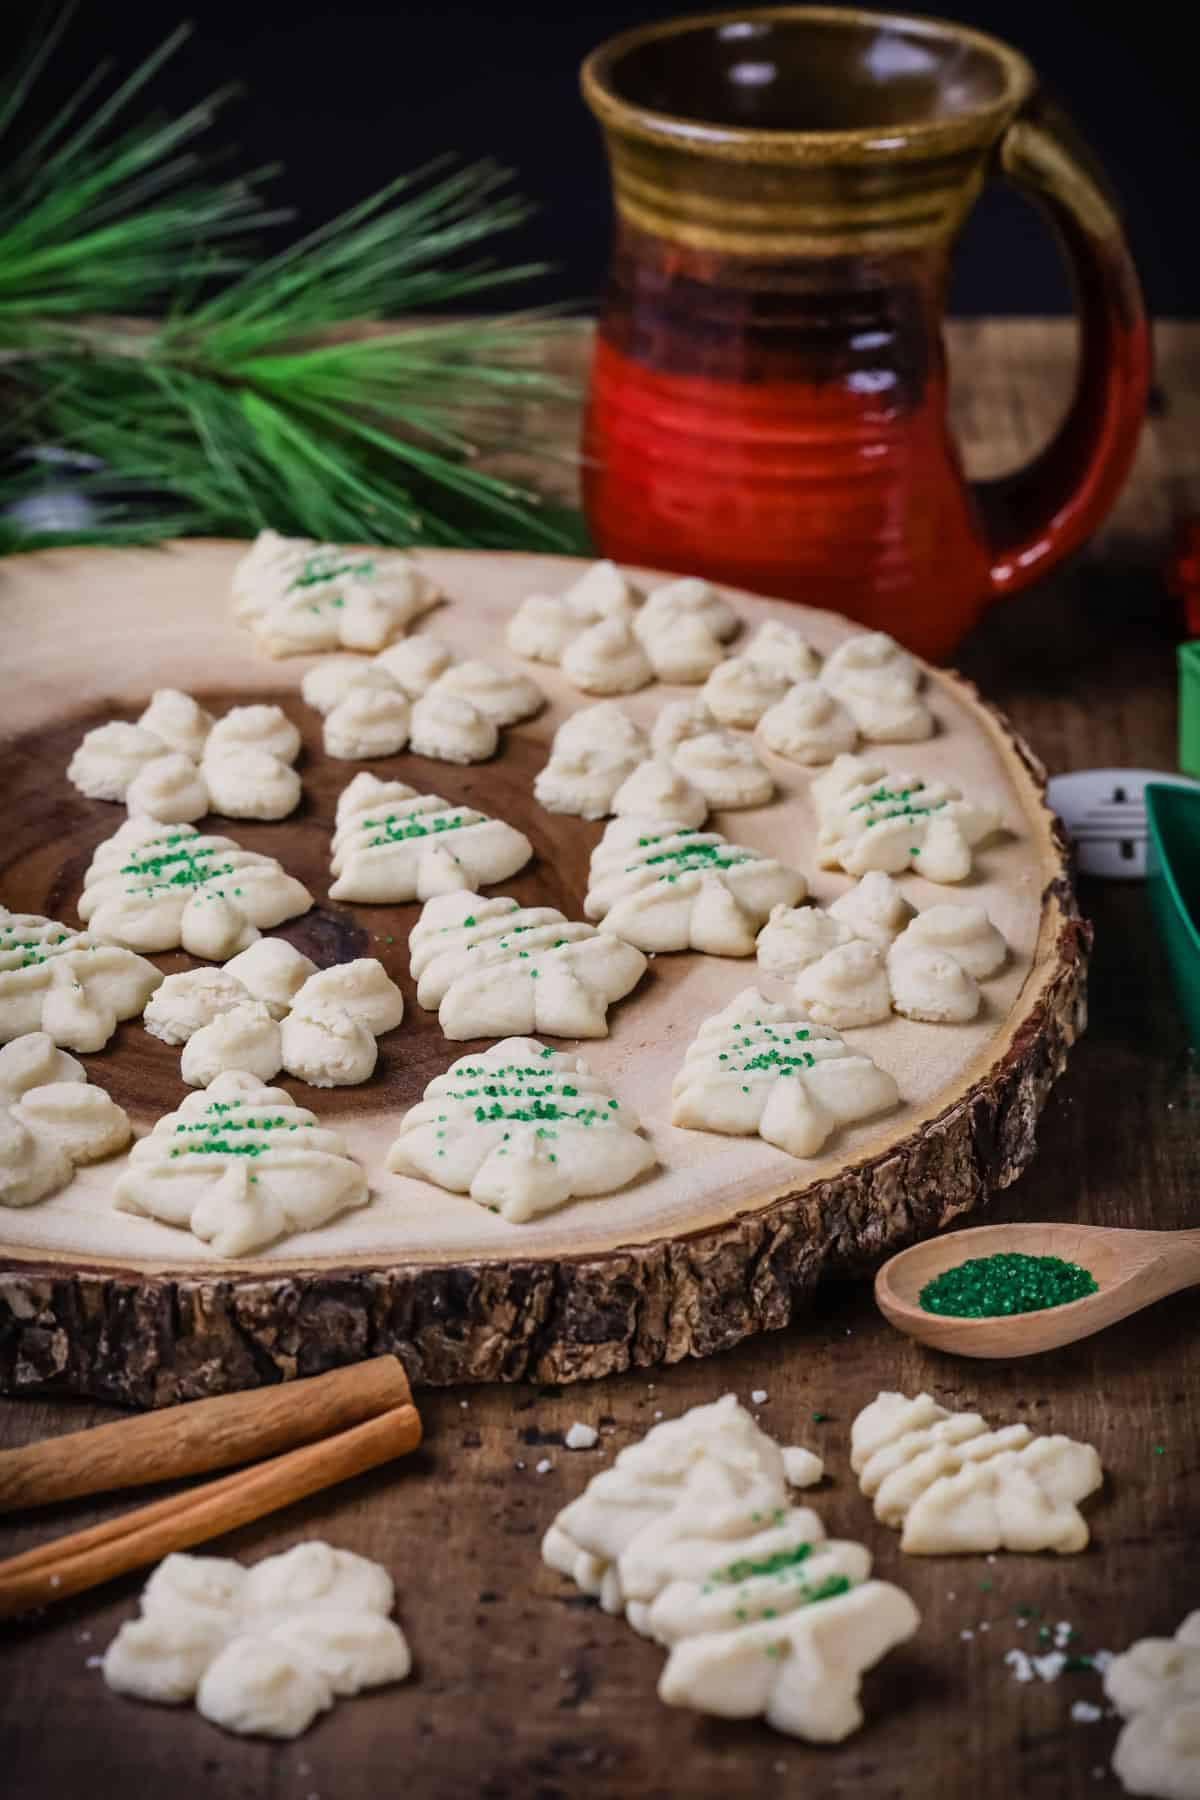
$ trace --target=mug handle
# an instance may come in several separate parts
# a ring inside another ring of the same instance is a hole
[[[1068,414],[1049,445],[1020,472],[975,486],[991,544],[990,582],[993,599],[1020,591],[1079,546],[1108,514],[1130,469],[1144,415],[1151,374],[1150,336],[1136,270],[1115,207],[1088,166],[1088,155],[1061,114],[1037,100],[1009,126],[1000,146],[1000,167],[1012,183],[1044,207],[1062,242],[1075,280],[1080,326],[1080,359],[1075,391]]]

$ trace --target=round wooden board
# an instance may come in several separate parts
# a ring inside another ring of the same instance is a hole
[[[1036,1117],[1082,1023],[1088,932],[1074,905],[1059,828],[1044,804],[1042,771],[1027,748],[961,678],[931,669],[928,692],[940,729],[928,744],[884,748],[890,766],[948,776],[1000,806],[1011,832],[981,853],[968,893],[984,902],[1012,948],[973,1025],[937,1028],[896,1018],[851,1036],[899,1080],[903,1106],[835,1138],[820,1157],[801,1163],[761,1142],[678,1130],[668,1125],[670,1081],[699,1023],[759,976],[754,961],[660,955],[637,991],[610,1013],[610,1038],[580,1046],[594,1069],[638,1112],[659,1156],[658,1171],[630,1189],[516,1227],[461,1198],[387,1173],[385,1151],[429,1079],[472,1046],[448,1043],[415,1001],[405,946],[418,906],[341,906],[327,901],[329,839],[337,795],[360,767],[324,757],[318,717],[300,702],[298,681],[312,659],[269,660],[229,617],[229,577],[242,545],[199,540],[148,551],[56,550],[0,564],[5,647],[0,901],[71,922],[93,849],[124,820],[124,808],[84,799],[66,780],[66,763],[84,730],[112,718],[136,718],[157,685],[182,686],[216,710],[252,698],[276,699],[303,730],[304,803],[292,818],[270,825],[209,821],[249,848],[273,853],[315,893],[316,908],[281,932],[320,963],[376,954],[406,991],[406,1021],[383,1040],[377,1074],[363,1087],[320,1092],[289,1081],[296,1099],[343,1132],[372,1179],[372,1204],[241,1265],[222,1263],[188,1233],[111,1211],[109,1195],[121,1159],[85,1169],[65,1192],[24,1211],[0,1209],[0,1390],[47,1386],[145,1406],[266,1382],[395,1349],[417,1382],[534,1378],[559,1382],[718,1351],[754,1331],[788,1324],[825,1273],[867,1269],[900,1244],[934,1231],[1016,1177],[1033,1153]],[[537,858],[501,891],[581,917],[589,855],[603,827],[542,811],[530,792],[554,728],[582,699],[553,670],[533,669],[550,702],[539,717],[507,732],[493,762],[464,769],[404,754],[368,766],[456,802],[468,801],[526,830]],[[421,558],[450,600],[420,626],[463,653],[504,656],[502,624],[526,592],[559,592],[579,569],[566,558],[430,551]],[[178,1053],[128,1021],[87,1068],[144,1130],[183,1099]],[[717,829],[799,864],[821,902],[846,889],[848,877],[815,871],[808,771],[774,759],[779,795],[769,808],[716,816]],[[770,615],[798,624],[823,652],[854,628],[834,615],[730,593],[748,631]],[[663,702],[695,691],[654,686],[627,702],[645,724]],[[918,907],[964,893],[905,877]],[[177,953],[156,959],[169,972],[189,965]]]

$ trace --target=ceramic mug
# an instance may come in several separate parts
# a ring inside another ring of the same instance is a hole
[[[617,220],[609,292],[599,326],[584,439],[584,502],[596,547],[616,560],[666,567],[835,609],[941,660],[996,598],[1026,587],[1084,540],[1110,510],[1132,460],[1149,382],[1149,336],[1136,275],[1117,215],[1069,127],[1041,101],[1031,65],[1004,42],[948,22],[809,5],[692,17],[631,30],[599,47],[582,66],[583,95],[605,130]],[[1003,480],[971,486],[948,428],[942,318],[950,249],[984,181],[996,168],[1042,203],[1057,227],[1077,279],[1082,347],[1075,399],[1057,436],[1029,467]]]

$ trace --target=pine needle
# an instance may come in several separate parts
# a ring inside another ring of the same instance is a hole
[[[225,88],[173,119],[130,123],[129,110],[188,36],[183,26],[101,100],[113,72],[104,65],[0,173],[0,553],[44,542],[145,541],[185,533],[246,536],[268,525],[285,532],[349,541],[578,550],[587,542],[578,513],[473,466],[482,454],[537,447],[508,441],[515,406],[569,400],[572,391],[537,366],[535,335],[545,311],[494,319],[421,317],[538,276],[545,265],[503,266],[490,253],[492,240],[522,224],[531,213],[500,166],[443,159],[400,179],[273,255],[261,254],[260,239],[287,216],[262,196],[273,169],[216,181],[213,157],[196,146],[235,91]],[[11,141],[74,10],[68,6],[39,35],[0,92],[0,156]],[[42,445],[82,460],[68,485],[88,503],[77,523],[41,525],[28,503],[64,485],[31,450]]]

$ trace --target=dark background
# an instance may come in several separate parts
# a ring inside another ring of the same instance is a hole
[[[574,6],[567,0],[489,8],[457,3],[317,6],[294,0],[181,0],[148,6],[140,0],[84,0],[42,83],[34,116],[46,116],[102,55],[112,55],[126,70],[184,17],[196,22],[192,40],[155,80],[155,103],[175,112],[234,78],[247,93],[220,118],[212,141],[237,143],[242,167],[281,161],[287,166],[274,191],[298,212],[296,230],[313,225],[442,150],[495,158],[511,167],[539,214],[503,243],[506,260],[552,259],[558,272],[518,297],[592,303],[602,284],[608,232],[607,183],[598,130],[579,98],[576,73],[581,56],[607,35],[636,23],[704,6]],[[1183,35],[1192,10],[1185,0],[1131,0],[1119,9],[1053,0],[960,0],[953,15],[1010,40],[1024,51],[1101,156],[1123,206],[1151,307],[1159,316],[1200,313],[1200,211],[1195,196],[1200,163],[1200,78]],[[997,186],[977,209],[958,250],[952,304],[958,312],[1057,312],[1070,306],[1069,289],[1046,230],[1026,204]],[[24,30],[45,12],[30,0],[0,0],[0,57],[11,58]]]

